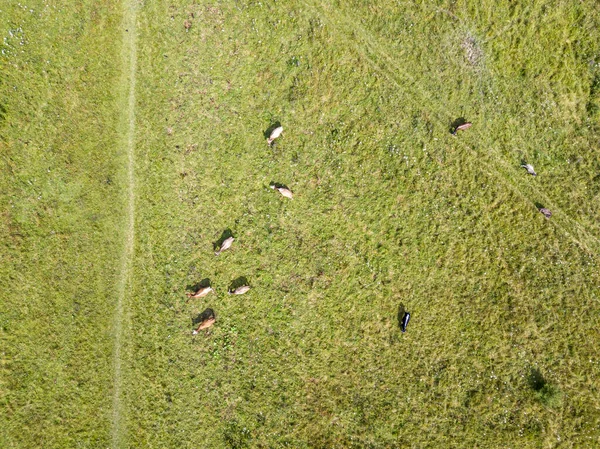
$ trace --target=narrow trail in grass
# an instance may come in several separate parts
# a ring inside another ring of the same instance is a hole
[[[117,288],[117,302],[114,320],[114,343],[113,366],[114,371],[113,388],[111,434],[113,448],[121,447],[124,433],[123,416],[122,385],[122,359],[123,331],[126,321],[126,312],[127,286],[130,280],[134,244],[135,178],[134,162],[135,138],[135,96],[136,74],[136,7],[135,0],[125,0],[123,4],[123,45],[122,50],[123,72],[121,86],[123,111],[121,120],[122,143],[125,147],[127,157],[126,178],[127,191],[125,201],[125,219],[124,242],[120,268],[120,275]]]

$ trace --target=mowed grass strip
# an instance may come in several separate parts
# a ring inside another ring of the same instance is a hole
[[[598,338],[598,184],[598,12],[576,2],[534,3],[530,6],[499,3],[434,5],[387,2],[328,5],[317,1],[263,2],[146,2],[141,10],[138,82],[138,198],[131,372],[128,389],[130,445],[161,447],[535,447],[582,447],[599,443],[598,362],[594,345]],[[216,325],[192,337],[193,319],[208,306],[216,311]],[[184,294],[206,279],[217,292],[189,302]],[[225,293],[240,276],[248,280],[253,289],[239,298]],[[278,122],[284,126],[284,135],[269,149],[263,132]],[[231,249],[216,257],[212,251],[225,231],[236,237]],[[452,137],[450,124],[460,116],[474,122],[472,129]],[[399,332],[397,314],[402,306],[413,314],[406,335]],[[296,195],[290,201],[268,187],[273,182],[287,185]],[[540,175],[534,179],[519,167],[522,158],[533,164]],[[536,208],[547,206],[556,214],[547,221]]]
[[[24,448],[109,447],[113,380],[113,320],[123,238],[125,175],[126,160],[120,141],[119,83],[121,74],[120,45],[121,6],[119,2],[4,2],[0,7],[0,140],[0,254],[0,446],[4,448]]]

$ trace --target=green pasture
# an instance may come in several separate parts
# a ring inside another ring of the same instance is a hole
[[[207,1],[35,2],[0,5],[0,310],[0,447],[267,448],[592,448],[600,445],[600,269],[600,10],[594,2],[558,1]],[[213,327],[192,337],[195,318],[209,306],[218,317]],[[216,290],[205,298],[188,300],[185,294],[203,281]],[[284,126],[284,135],[270,148],[264,133],[276,123]],[[229,233],[236,238],[231,249],[215,257],[215,246]],[[227,295],[229,287],[245,280],[253,288],[243,296]],[[406,333],[400,332],[397,315],[404,309],[413,315]],[[291,201],[268,187],[281,182],[295,193]],[[450,131],[459,118],[474,124],[454,137]],[[539,176],[529,176],[520,163],[532,163]],[[538,210],[541,206],[553,211],[549,221]]]

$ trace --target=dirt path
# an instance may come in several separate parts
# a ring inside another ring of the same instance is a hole
[[[122,380],[122,355],[123,336],[127,321],[126,317],[127,285],[130,284],[132,260],[134,245],[135,178],[135,113],[136,55],[137,34],[136,23],[136,0],[124,0],[123,5],[123,41],[122,54],[123,72],[121,84],[121,100],[119,104],[122,108],[121,129],[122,138],[121,143],[127,156],[126,178],[127,188],[125,203],[125,226],[123,250],[120,267],[120,274],[117,287],[117,302],[114,320],[114,348],[113,363],[114,373],[113,386],[111,436],[113,449],[123,446],[123,436],[125,432],[123,421]]]

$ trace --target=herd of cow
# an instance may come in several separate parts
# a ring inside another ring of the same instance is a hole
[[[212,308],[206,308],[195,321],[198,325],[193,331],[194,335],[198,334],[200,330],[206,329],[212,326],[216,321],[216,316]],[[197,292],[185,294],[190,298],[201,298],[214,291],[210,285],[206,285],[198,288]],[[292,200],[293,196],[292,191],[283,185],[275,184],[270,184],[271,188],[278,191],[281,195]],[[277,126],[271,131],[267,140],[268,145],[271,146],[275,140],[281,136],[283,132],[283,126]],[[231,236],[223,240],[219,248],[215,253],[217,256],[231,247],[235,238]],[[411,316],[409,312],[405,311],[399,318],[400,331],[405,332]],[[238,295],[242,295],[249,291],[251,287],[248,285],[242,285],[229,291],[229,294]],[[458,131],[463,131],[471,127],[472,123],[468,122],[464,122],[459,124],[452,129],[452,134],[456,135]],[[520,165],[527,170],[527,172],[533,176],[537,176],[533,166],[525,162]],[[546,208],[540,207],[539,211],[548,219],[552,216],[552,212]]]

